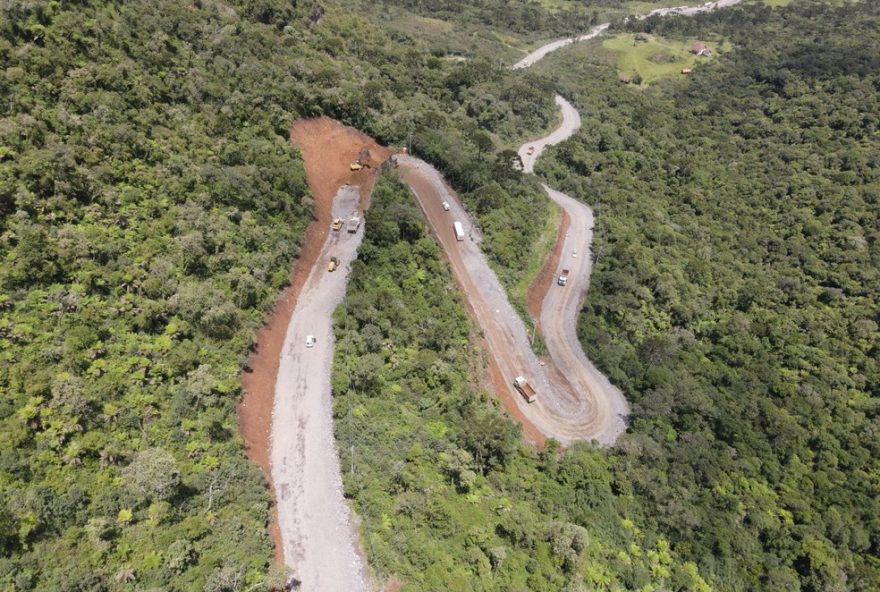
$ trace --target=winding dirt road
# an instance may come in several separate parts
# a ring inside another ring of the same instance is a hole
[[[611,445],[626,427],[625,420],[628,410],[625,399],[588,361],[582,351],[574,329],[579,307],[580,294],[571,289],[563,298],[554,301],[555,309],[543,308],[542,319],[553,332],[550,362],[543,366],[531,349],[529,332],[511,305],[503,288],[479,248],[481,237],[458,197],[444,182],[439,172],[423,161],[412,157],[396,156],[402,179],[410,186],[432,229],[448,258],[453,272],[482,331],[491,354],[504,378],[518,412],[543,434],[568,445],[581,440],[595,440],[604,445]],[[513,389],[512,380],[519,375],[525,375],[538,392],[537,402],[529,404]],[[571,240],[579,240],[588,249],[592,223],[580,217],[582,213],[579,209],[575,219],[581,228],[571,230]],[[453,228],[454,221],[462,223],[466,237],[463,241],[457,240]],[[585,254],[578,264],[590,267]],[[451,205],[449,212],[443,209],[443,201]]]
[[[547,195],[568,213],[570,221],[558,267],[571,270],[567,287],[551,286],[541,308],[540,323],[552,362],[546,366],[532,353],[526,328],[479,249],[480,235],[461,203],[436,170],[417,158],[397,157],[403,179],[410,185],[450,262],[453,271],[483,332],[499,373],[508,381],[523,373],[540,393],[537,402],[528,405],[508,382],[506,400],[515,402],[515,416],[564,444],[591,439],[610,446],[624,429],[628,407],[621,393],[589,362],[576,337],[576,319],[590,283],[593,213],[586,205],[544,185]],[[332,313],[345,294],[348,266],[355,257],[364,232],[362,225],[356,234],[332,233],[327,236],[297,299],[286,332],[275,385],[271,438],[271,471],[285,563],[295,568],[301,591],[366,591],[370,588],[365,566],[357,549],[357,536],[343,494],[338,456],[333,435],[330,378],[333,355]],[[555,97],[564,117],[561,126],[548,136],[519,148],[525,171],[530,173],[544,148],[570,137],[581,126],[579,114],[565,99]],[[529,67],[549,53],[574,42],[596,38],[609,26],[603,23],[585,35],[548,43],[512,67]],[[358,210],[359,188],[342,185],[332,203],[333,215],[344,218]],[[352,161],[353,153],[334,159],[316,153],[306,160],[311,185],[315,170]],[[657,9],[650,14],[694,14],[737,4],[742,0],[721,0],[695,8]],[[457,220],[465,226],[465,240],[457,240],[451,223]],[[332,274],[325,269],[331,255],[340,258],[340,269]],[[306,335],[317,337],[314,347],[306,347]],[[341,183],[324,179],[323,186],[339,187]],[[450,203],[450,211],[443,210],[442,202]],[[353,141],[347,150],[357,152]]]

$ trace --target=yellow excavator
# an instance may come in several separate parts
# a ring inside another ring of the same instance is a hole
[[[359,154],[356,160],[350,164],[350,169],[353,171],[358,171],[365,167],[370,167],[369,159],[370,155],[369,150],[365,148]]]

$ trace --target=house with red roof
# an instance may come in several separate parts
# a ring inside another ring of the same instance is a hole
[[[704,43],[700,42],[695,42],[691,47],[690,52],[699,56],[707,56],[711,55],[711,52]]]

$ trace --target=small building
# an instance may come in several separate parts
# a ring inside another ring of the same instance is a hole
[[[644,32],[640,32],[635,35],[634,40],[637,42],[647,42],[651,39],[650,38],[648,34]]]
[[[688,76],[692,74],[692,68],[684,68],[682,69],[681,70],[681,74],[687,76]]]
[[[704,43],[700,42],[696,42],[691,46],[690,51],[692,53],[699,56],[707,56],[711,55],[711,52]]]

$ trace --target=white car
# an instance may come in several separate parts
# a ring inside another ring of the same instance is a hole
[[[443,211],[449,211],[450,209],[450,204],[447,202],[446,201],[442,202]]]
[[[310,334],[306,336],[306,340],[305,344],[307,348],[311,348],[315,346],[316,340],[315,336]]]
[[[577,249],[573,250],[572,257],[577,257],[577,250],[575,250]]]

